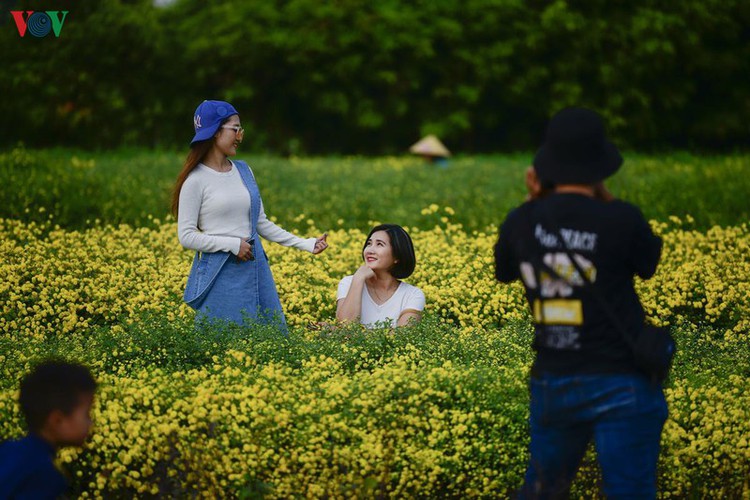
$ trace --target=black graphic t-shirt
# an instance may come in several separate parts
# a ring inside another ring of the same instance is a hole
[[[495,268],[497,280],[508,283],[519,278],[523,281],[536,325],[534,345],[537,355],[532,372],[561,374],[636,372],[629,346],[591,293],[601,294],[629,332],[636,333],[644,325],[644,313],[634,288],[634,275],[645,279],[654,275],[661,253],[661,239],[654,234],[638,208],[631,204],[618,200],[606,202],[580,194],[554,193],[538,200],[530,201],[511,211],[501,227],[498,241],[495,246]],[[576,262],[594,284],[593,289],[587,286],[558,240],[558,234],[562,236]],[[560,279],[545,271],[540,261],[553,269]]]

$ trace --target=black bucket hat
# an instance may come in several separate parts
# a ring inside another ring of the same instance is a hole
[[[556,184],[594,184],[603,180],[615,173],[622,166],[623,159],[615,145],[608,141],[605,135],[604,123],[600,115],[589,109],[572,107],[561,110],[550,120],[546,133],[545,141],[535,156],[533,163],[537,175],[542,182],[550,182]]]

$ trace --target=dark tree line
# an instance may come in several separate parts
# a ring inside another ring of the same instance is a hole
[[[646,150],[662,148],[732,149],[745,147],[750,127],[750,2],[739,0],[624,1],[616,0],[541,1],[537,0],[331,0],[178,1],[164,8],[145,0],[5,1],[0,26],[0,146],[7,147],[21,141],[32,147],[62,145],[98,148],[130,145],[156,147],[186,146],[192,133],[192,111],[203,98],[230,100],[241,112],[247,139],[257,149],[275,152],[336,153],[388,153],[402,151],[422,134],[437,133],[453,150],[469,152],[527,150],[538,144],[545,121],[558,108],[575,103],[602,111],[620,145]],[[59,37],[20,37],[9,10],[69,10]]]

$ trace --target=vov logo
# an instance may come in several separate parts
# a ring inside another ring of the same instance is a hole
[[[19,33],[20,37],[25,37],[27,32],[33,36],[39,38],[45,37],[52,31],[56,37],[59,37],[66,18],[69,11],[10,11]]]

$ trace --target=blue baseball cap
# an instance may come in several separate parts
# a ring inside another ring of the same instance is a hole
[[[208,100],[204,100],[197,108],[194,115],[194,122],[195,134],[191,142],[191,145],[199,141],[207,140],[214,136],[223,121],[236,114],[240,115],[230,103],[224,101]]]

